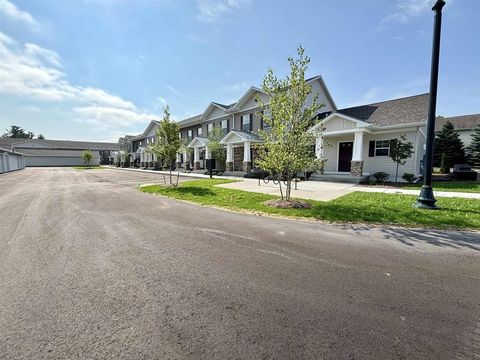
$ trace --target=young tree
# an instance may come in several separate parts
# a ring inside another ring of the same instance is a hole
[[[164,107],[164,113],[156,132],[155,144],[149,146],[149,151],[157,156],[157,158],[165,160],[169,164],[170,180],[170,184],[173,185],[172,178],[172,167],[175,162],[178,151],[179,152],[181,145],[181,140],[178,135],[179,131],[178,124],[170,119],[170,113],[168,105]]]
[[[480,168],[480,123],[478,123],[472,135],[471,136],[471,144],[467,147],[468,160],[471,165],[475,167]]]
[[[390,152],[389,156],[396,165],[395,179],[395,183],[397,182],[398,174],[398,169],[399,165],[404,165],[407,159],[412,155],[414,147],[412,143],[406,139],[405,135],[401,135],[399,139],[395,139],[391,141],[390,148]]]
[[[258,155],[256,163],[261,169],[276,175],[285,181],[286,187],[284,194],[281,185],[282,181],[279,181],[282,202],[290,202],[292,181],[298,172],[311,167],[317,160],[312,149],[315,139],[318,135],[309,130],[322,105],[318,104],[318,96],[313,96],[311,104],[307,104],[307,98],[312,92],[311,86],[305,81],[305,76],[310,60],[304,53],[303,47],[299,46],[297,50],[297,58],[289,57],[288,61],[290,68],[290,72],[285,79],[280,79],[274,74],[272,69],[268,69],[262,84],[262,89],[268,96],[268,103],[264,103],[258,95],[257,102],[264,111],[261,115],[264,123],[270,127],[270,131],[260,131],[260,136],[263,141],[258,147]]]
[[[209,139],[208,147],[211,153],[213,159],[215,159],[216,167],[218,171],[223,171],[224,169],[226,158],[224,147],[220,142],[224,135],[223,130],[219,127],[215,127],[208,133],[208,141]]]
[[[18,126],[14,125],[11,125],[10,129],[6,129],[6,132],[1,136],[4,138],[20,138],[33,139],[35,133],[29,132]]]
[[[45,138],[43,134],[38,134],[37,136],[37,140],[38,139],[44,140]]]
[[[82,155],[83,160],[86,166],[89,167],[90,165],[90,163],[93,157],[93,153],[89,150],[87,150],[83,152]]]
[[[464,146],[461,140],[457,131],[455,131],[454,126],[451,122],[447,121],[442,128],[436,135],[434,143],[434,165],[438,167],[441,162],[442,154],[445,153],[446,159],[446,164],[448,168],[452,168],[454,164],[465,163],[465,155]]]

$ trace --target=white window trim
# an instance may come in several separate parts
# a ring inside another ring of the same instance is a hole
[[[375,140],[375,149],[374,156],[377,157],[388,157],[390,154],[390,139],[377,139],[379,140]],[[383,149],[387,149],[388,152],[387,155],[377,155],[377,150],[385,150]],[[380,142],[386,142],[388,143],[388,147],[377,147],[377,143],[379,143]]]

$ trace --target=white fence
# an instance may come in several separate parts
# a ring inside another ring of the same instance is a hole
[[[4,173],[12,171],[19,170],[25,168],[25,158],[23,154],[17,153],[4,149],[0,149],[0,173]]]

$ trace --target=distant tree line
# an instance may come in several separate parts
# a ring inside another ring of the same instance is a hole
[[[34,139],[35,135],[32,131],[27,131],[19,126],[15,125],[11,125],[10,129],[6,129],[4,135],[3,133],[1,137],[6,138],[19,138],[30,139]],[[36,139],[45,139],[44,135],[40,134],[36,135]]]

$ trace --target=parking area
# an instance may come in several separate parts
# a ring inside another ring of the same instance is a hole
[[[76,170],[69,168],[29,168],[0,176],[0,359],[270,359],[287,358],[318,359],[474,359],[479,350],[480,242],[478,232],[442,231],[296,221],[237,213],[194,205],[138,191],[136,185],[163,181],[162,175],[109,169],[93,170]]]

